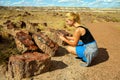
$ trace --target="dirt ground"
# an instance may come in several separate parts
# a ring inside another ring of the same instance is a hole
[[[46,72],[41,74],[27,79],[22,79],[25,80],[120,80],[120,62],[119,64],[120,57],[120,37],[120,22],[96,22],[98,23],[85,22],[85,24],[90,30],[97,42],[99,49],[99,53],[97,57],[95,59],[90,67],[81,67],[80,64],[82,61],[79,59],[74,58],[77,56],[71,54],[67,54],[62,51],[51,59],[51,64],[50,71]],[[3,67],[4,66],[0,65],[0,80],[6,80],[2,71]],[[56,22],[59,23],[59,21]]]
[[[120,80],[120,68],[119,70],[120,62],[119,64],[120,57],[119,59],[120,53],[119,55],[120,51],[120,36],[119,38],[120,33],[120,29],[118,29],[120,23],[114,23],[110,22],[108,23],[91,23],[85,24],[90,27],[89,28],[94,36],[98,44],[99,48],[99,54],[96,59],[95,59],[90,67],[82,67],[80,66],[81,60],[79,60],[75,58],[76,56],[70,54],[66,54],[61,56],[57,56],[52,58],[52,65],[50,69],[51,69],[50,71],[34,77],[30,79],[33,80]]]

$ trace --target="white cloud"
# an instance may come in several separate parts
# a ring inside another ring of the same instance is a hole
[[[28,0],[23,0],[16,2],[10,4],[13,6],[17,6],[15,5],[20,6],[32,6],[30,5],[34,6],[37,6],[44,3],[41,2],[44,0],[33,0],[32,2]]]
[[[95,0],[97,1],[90,2],[92,3],[87,3],[87,6],[90,7],[115,7],[113,6],[117,7],[120,7],[119,1],[120,1],[120,0]],[[116,5],[115,6],[115,4],[116,4]]]
[[[90,2],[89,2],[86,0],[16,0],[16,2],[12,2],[12,0],[0,0],[0,5],[4,5],[7,6],[5,5],[16,6],[73,6],[88,7],[103,7],[116,6],[120,7],[120,0],[94,0]]]
[[[112,2],[114,0],[102,0],[105,2]]]
[[[106,2],[120,2],[120,0],[96,0],[97,3],[97,1]]]
[[[58,0],[58,2],[62,3],[69,2],[81,2],[83,0]]]
[[[62,3],[66,2],[69,2],[69,0],[58,0],[58,2],[64,2]]]
[[[102,0],[105,2],[120,2],[120,0]]]
[[[33,1],[37,1],[40,2],[44,0],[35,0]]]
[[[24,1],[26,0],[20,0],[22,1],[15,2],[11,5],[19,5],[27,3]]]
[[[120,0],[115,0],[115,2],[119,2],[120,4]]]
[[[44,0],[33,0],[33,2],[40,3]]]
[[[33,0],[32,4],[36,6],[41,6],[52,5],[48,3],[43,0]]]

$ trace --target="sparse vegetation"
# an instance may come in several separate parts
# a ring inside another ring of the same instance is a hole
[[[37,10],[35,11],[33,11],[33,9],[26,10],[29,8],[25,8],[19,10],[21,11],[16,11],[16,8],[13,8],[13,10],[11,10],[0,8],[0,46],[0,65],[1,65],[8,62],[8,59],[10,55],[20,54],[17,49],[13,37],[11,37],[4,29],[3,31],[3,27],[7,27],[3,23],[7,21],[7,20],[11,20],[18,28],[20,26],[19,22],[22,21],[26,23],[26,27],[29,28],[30,26],[30,32],[33,33],[36,29],[36,28],[42,31],[46,31],[47,34],[50,34],[51,37],[52,35],[46,30],[50,28],[57,29],[62,30],[60,29],[65,29],[69,32],[73,33],[74,32],[74,28],[66,26],[64,22],[64,14],[67,12],[63,12],[49,11],[42,11],[39,9],[33,8]],[[105,36],[107,36],[112,32],[104,34],[104,29],[102,29],[101,28],[101,23],[106,23],[109,22],[116,23],[120,23],[120,16],[119,18],[120,11],[116,12],[93,12],[89,10],[90,11],[83,12],[79,12],[81,16],[81,21],[83,24],[86,23],[95,24],[91,26],[94,26],[99,27],[95,33],[95,37],[97,36],[99,46],[105,47],[107,46],[108,51],[112,50],[115,54],[112,53],[112,55],[111,54],[112,51],[108,53],[111,57],[113,55],[114,55],[116,59],[117,59],[117,56],[115,56],[118,53],[113,50],[120,50],[117,48],[119,48],[117,44],[114,44],[112,42],[113,41],[115,43],[115,38],[112,40],[111,38],[111,37],[107,39]],[[70,73],[75,73],[76,76],[80,76],[79,75],[79,71],[77,74],[78,69],[79,70],[82,70],[80,71],[81,73],[85,73],[81,71],[84,71],[84,68],[80,68],[79,61],[80,63],[80,60],[76,60],[72,57],[68,55],[67,56],[60,58],[55,58],[56,60],[60,60],[51,62],[54,63],[51,69],[56,70],[53,68],[56,68],[61,69],[61,65],[64,69],[65,64],[58,61],[66,62],[65,63],[70,65],[70,67],[63,71],[59,70],[60,75],[59,80],[65,79],[68,80],[72,79],[73,77],[72,78],[68,76],[64,76],[65,78],[64,79],[62,74],[66,75],[66,73],[72,74]],[[106,75],[105,73],[111,75],[113,75],[109,73],[109,69],[111,68],[113,69],[111,64],[108,63],[104,65],[108,67],[106,68],[105,68],[103,64],[102,64],[99,66],[88,69],[90,68],[86,69],[90,72],[90,69],[95,70],[95,72],[93,70],[92,74],[87,73],[82,75],[83,79],[88,79],[83,77],[86,76],[86,75],[92,80],[90,77],[94,75],[94,73],[97,73],[97,76],[95,76],[95,80],[103,79],[104,78],[99,78],[99,79],[96,77],[103,77],[101,76]],[[105,61],[104,57],[108,56],[103,53],[107,53],[106,51],[102,50],[100,55],[102,54],[103,63]],[[119,25],[115,26],[111,26],[113,27],[118,30],[120,27]],[[113,45],[114,46],[108,46],[108,45],[107,41],[111,41],[109,45],[113,44]],[[104,67],[104,71],[102,71],[106,73],[98,72]],[[101,63],[99,57],[99,60],[95,62],[97,62]],[[111,63],[117,62],[118,61],[116,60],[112,62]],[[80,79],[74,76],[76,80]],[[102,28],[107,27],[105,26],[103,26],[104,24],[102,26]],[[96,25],[96,23],[100,23],[99,25]],[[52,76],[45,76],[46,78]],[[108,28],[105,28],[106,32]],[[114,34],[112,34],[112,37],[114,37]],[[54,70],[52,74],[56,74],[54,72]],[[119,44],[119,41],[116,42]],[[92,27],[92,29],[96,29],[94,28]],[[73,64],[75,64],[75,65],[74,67]],[[77,64],[79,65],[76,66],[76,64]],[[111,71],[112,72],[114,73],[115,72]],[[111,25],[106,25],[109,26]],[[99,31],[100,28],[101,30]],[[96,34],[97,33],[98,31],[98,34]],[[80,69],[77,68],[79,67]],[[76,70],[73,69],[75,68]],[[105,42],[104,40],[105,38]],[[63,50],[62,52],[64,52]],[[62,55],[61,53],[60,55]],[[56,61],[56,65],[55,63]],[[72,70],[71,68],[72,66]],[[107,71],[105,70],[107,69]],[[38,79],[40,79],[39,77]],[[70,59],[72,60],[69,60]],[[114,69],[115,71],[115,68]],[[64,72],[65,71],[65,74]],[[89,75],[91,76],[88,76]]]
[[[12,55],[19,54],[18,50],[16,48],[15,42],[12,40],[8,38],[9,39],[5,38],[7,39],[3,39],[2,42],[1,44],[0,42],[0,65],[4,63],[7,63],[10,56]]]
[[[16,24],[21,21],[25,21],[29,22],[38,23],[37,27],[36,25],[35,27],[42,31],[48,28],[52,28],[51,27],[55,29],[65,29],[65,27],[67,31],[72,32],[74,31],[74,28],[68,27],[69,26],[65,25],[64,20],[64,16],[65,12],[53,12],[47,11],[49,12],[33,11],[16,11],[15,9],[11,10],[7,10],[7,11],[1,8],[2,12],[1,10],[0,15],[4,21],[8,19],[12,21],[19,27],[19,24]],[[80,19],[84,22],[94,22],[92,23],[97,22],[105,21],[108,22],[120,22],[120,19],[119,14],[120,12],[102,12],[103,13],[95,12],[80,12],[80,16],[83,17]],[[4,52],[4,50],[1,51],[1,57],[4,56],[4,60],[3,58],[4,61],[7,57],[8,58],[9,55],[14,53],[14,55],[16,51],[14,47],[14,49],[12,48],[10,48],[16,44],[13,44],[13,41],[12,44],[11,42],[7,48],[4,48],[7,50]],[[8,39],[9,39],[9,37],[10,35],[0,27],[0,32],[3,38]],[[3,22],[2,20],[0,23],[0,25],[4,25],[1,22]],[[34,27],[32,31],[33,33],[34,31]],[[46,23],[46,25],[42,25],[45,23]],[[28,28],[28,24],[27,22],[27,26]],[[2,54],[5,53],[8,53],[6,54]],[[6,42],[5,44],[7,45]],[[15,50],[15,52],[13,51]]]
[[[114,13],[110,12],[112,13],[108,12],[110,13],[106,13],[100,14],[101,13],[96,14],[97,19],[103,19],[107,22],[120,22],[120,18],[118,13]]]

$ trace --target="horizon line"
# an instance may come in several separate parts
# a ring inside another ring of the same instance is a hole
[[[10,5],[6,6],[1,6],[0,4],[0,7],[69,7],[73,8],[71,7],[78,8],[108,8],[106,9],[111,8],[120,8],[120,7],[87,7],[75,6],[8,6]]]

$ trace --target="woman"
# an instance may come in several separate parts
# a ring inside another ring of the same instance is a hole
[[[96,42],[94,38],[90,32],[87,28],[81,25],[80,20],[79,14],[78,14],[71,12],[69,13],[67,13],[66,16],[66,23],[67,25],[75,27],[76,29],[73,35],[73,37],[63,36],[63,34],[61,34],[59,35],[60,39],[64,41],[70,45],[70,46],[67,47],[68,52],[69,52],[76,55],[86,63],[81,63],[81,66],[89,66],[94,58],[97,54],[98,52],[98,48]]]

